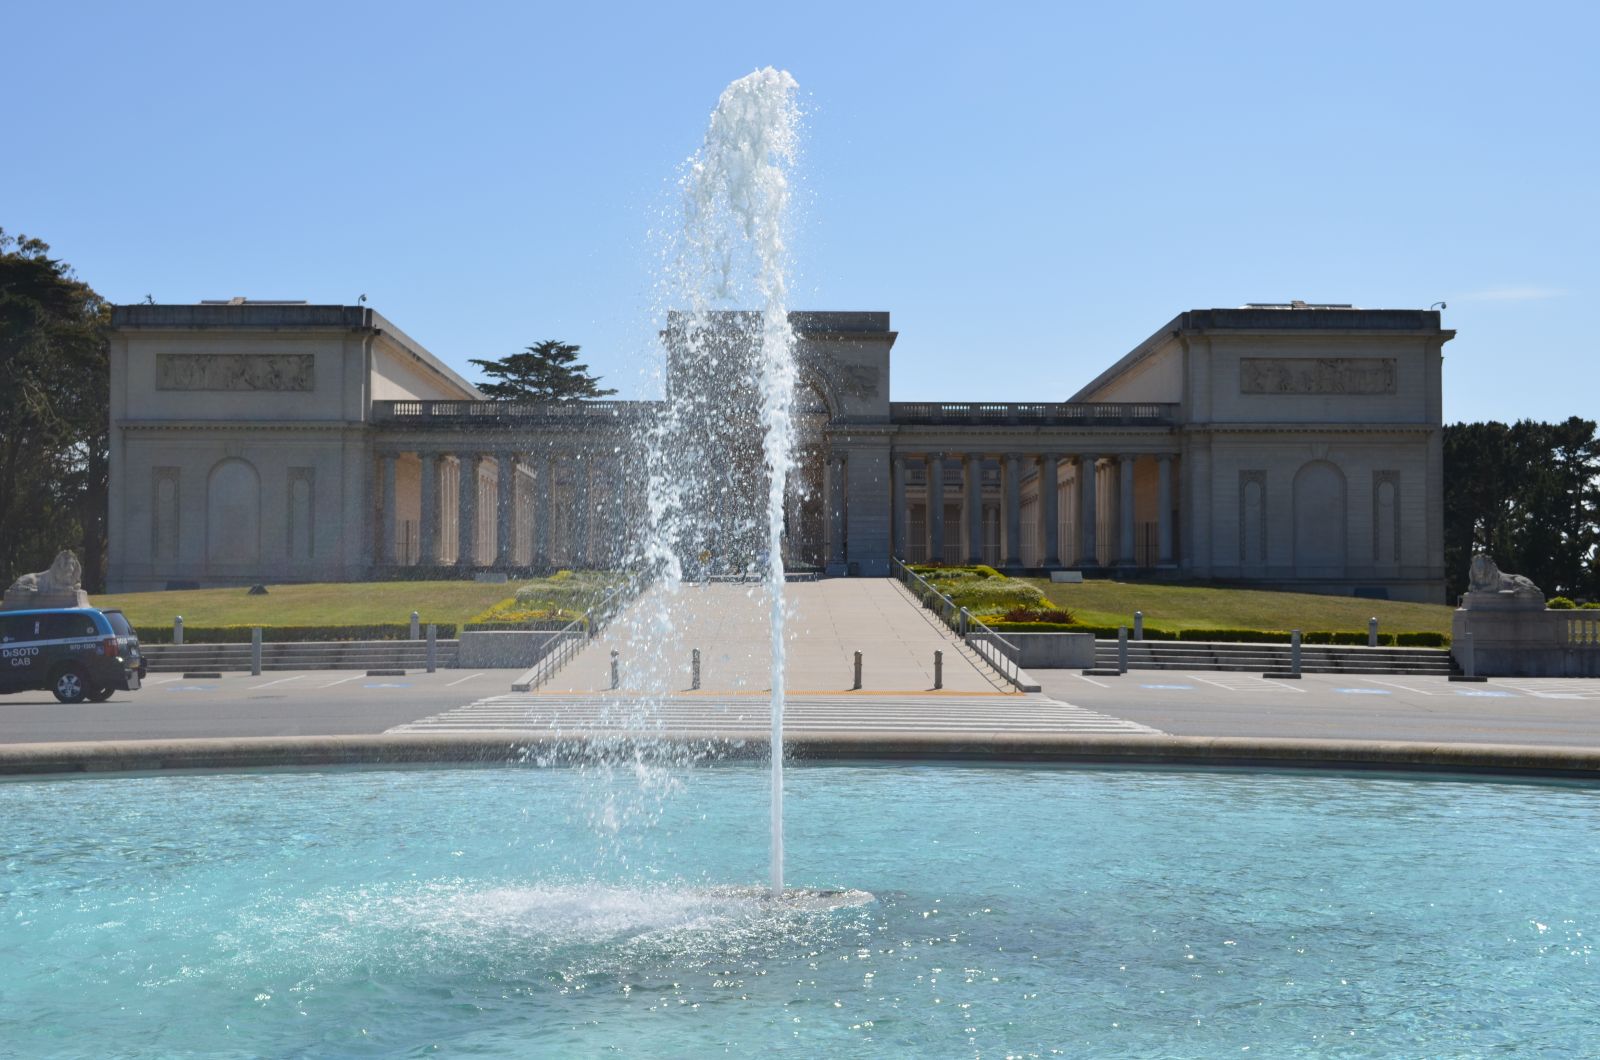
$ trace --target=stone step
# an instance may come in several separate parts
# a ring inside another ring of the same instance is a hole
[[[1288,669],[1293,649],[1286,644],[1185,641],[1129,641],[1128,646],[1128,669],[1151,670],[1214,670],[1229,673]],[[1374,648],[1346,645],[1301,645],[1301,670],[1310,673],[1417,675],[1448,675],[1454,670],[1447,650],[1420,648]],[[1116,667],[1120,649],[1115,639],[1101,638],[1096,641],[1096,667]]]

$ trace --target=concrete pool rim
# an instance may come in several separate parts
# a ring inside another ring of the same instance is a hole
[[[1007,764],[1419,773],[1600,781],[1600,748],[1430,741],[1380,741],[1286,738],[1200,737],[1109,734],[924,734],[854,731],[800,733],[786,739],[786,759],[797,764],[839,762]],[[472,732],[52,742],[0,744],[0,779],[257,769],[313,770],[334,767],[559,765],[635,751],[711,761],[766,760],[766,738],[705,733],[599,734],[567,735],[485,730]]]

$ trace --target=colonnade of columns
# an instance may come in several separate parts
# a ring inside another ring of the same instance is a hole
[[[379,451],[378,462],[374,555],[379,566],[446,565],[477,568],[560,565],[579,567],[613,565],[619,562],[628,536],[628,517],[638,498],[623,488],[621,455],[582,449],[533,453],[500,449],[487,451],[443,449]]]
[[[1173,453],[1138,454],[979,452],[961,453],[933,452],[918,456],[895,456],[892,510],[895,555],[903,558],[924,553],[920,542],[910,541],[912,522],[908,489],[911,469],[920,463],[926,466],[922,532],[928,561],[983,563],[985,542],[984,468],[991,460],[1000,466],[998,555],[989,557],[1003,567],[1092,567],[1107,563],[1118,566],[1175,566]],[[1155,461],[1154,539],[1141,548],[1136,533],[1136,468],[1139,460]],[[946,526],[947,470],[953,460],[963,468],[957,496],[964,525]],[[1063,541],[1061,476],[1064,466],[1072,469],[1076,495],[1071,497],[1075,540]],[[1031,509],[1025,518],[1024,486],[1032,480]],[[949,533],[960,543],[956,555],[945,547]],[[1031,547],[1025,548],[1025,536],[1031,536]]]

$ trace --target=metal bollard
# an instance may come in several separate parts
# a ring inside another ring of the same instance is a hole
[[[700,649],[696,648],[692,650],[691,675],[691,689],[699,689],[701,686],[701,654]]]
[[[1378,620],[1375,616],[1369,619],[1368,626],[1368,647],[1374,647],[1378,646]]]
[[[420,617],[418,611],[412,611],[410,618],[410,639],[416,640],[421,638],[419,619]]]
[[[262,649],[263,631],[261,627],[254,627],[252,631],[251,652],[251,676],[259,676],[262,672]]]
[[[1141,611],[1135,611],[1134,616],[1134,628],[1133,639],[1141,642],[1144,638],[1144,617]]]
[[[1299,629],[1291,630],[1291,673],[1297,677],[1301,675],[1301,645],[1302,635]]]
[[[859,690],[862,688],[862,652],[858,650],[854,652],[854,673],[852,689]]]
[[[943,685],[943,654],[942,650],[935,650],[934,655],[934,690],[942,689]]]
[[[179,615],[174,617],[172,643],[176,646],[181,646],[184,642],[184,621],[182,616]]]
[[[1128,670],[1128,627],[1120,626],[1118,632],[1118,670],[1120,674],[1126,674]]]
[[[619,688],[620,684],[620,676],[619,653],[619,649],[612,649],[610,652],[610,688],[614,690]]]
[[[432,673],[436,672],[437,666],[437,624],[430,623],[427,627],[426,636],[426,666],[427,672]]]

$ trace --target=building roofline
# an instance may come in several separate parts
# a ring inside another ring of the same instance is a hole
[[[1283,306],[1253,305],[1235,308],[1195,309],[1180,313],[1070,397],[1068,401],[1079,402],[1157,351],[1167,340],[1187,334],[1227,333],[1289,334],[1362,333],[1441,335],[1447,342],[1455,332],[1440,327],[1440,313],[1435,310],[1397,309],[1363,309],[1350,306]]]
[[[426,368],[477,399],[484,398],[482,392],[377,311],[367,306],[321,305],[287,302],[245,302],[229,304],[141,304],[113,306],[112,327],[116,330],[181,331],[220,329],[254,329],[276,331],[366,331],[385,336]]]

